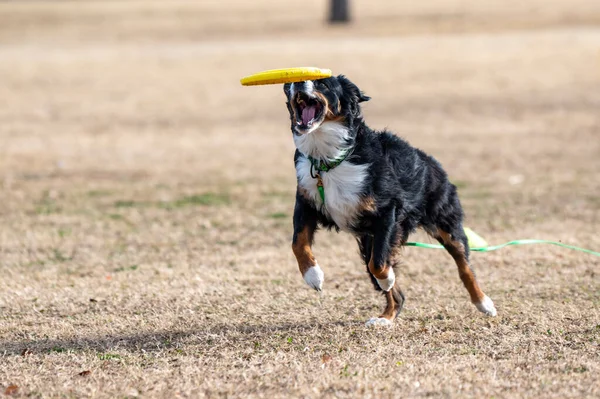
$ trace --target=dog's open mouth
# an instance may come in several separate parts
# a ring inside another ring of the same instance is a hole
[[[303,92],[298,92],[293,102],[296,110],[296,123],[300,129],[307,130],[320,123],[324,113],[324,105],[318,97],[312,97]]]

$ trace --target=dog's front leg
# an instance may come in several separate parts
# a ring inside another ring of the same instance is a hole
[[[375,227],[373,234],[373,243],[372,254],[368,266],[369,271],[375,278],[380,288],[386,292],[390,291],[394,285],[395,281],[395,275],[392,266],[389,262],[390,254],[395,241],[394,237],[397,235],[397,229],[395,221],[395,209],[393,208],[382,214]]]
[[[312,252],[312,245],[317,224],[317,211],[306,203],[306,200],[298,193],[296,197],[296,202],[293,219],[294,229],[292,249],[297,260],[300,271],[306,283],[311,287],[318,291],[322,290],[324,278],[324,274],[317,262]]]
[[[393,268],[397,261],[398,250],[400,243],[401,232],[395,220],[395,209],[393,208],[387,212],[383,212],[376,225],[371,239],[364,240],[362,250],[365,244],[370,244],[372,252],[367,264],[369,273],[371,274],[378,286],[383,291],[386,298],[386,306],[383,312],[379,317],[371,319],[366,322],[367,326],[375,326],[379,325],[390,326],[401,310],[404,303],[404,296],[395,279],[395,274]]]

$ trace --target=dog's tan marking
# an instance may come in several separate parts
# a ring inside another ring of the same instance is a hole
[[[312,201],[312,199],[309,192],[305,188],[298,186],[298,191],[301,196],[305,199],[309,201]]]
[[[485,295],[479,286],[467,260],[463,243],[456,240],[448,233],[438,229],[435,233],[434,237],[442,240],[443,244],[451,248],[449,252],[456,262],[461,280],[469,293],[471,300],[475,305],[483,302]]]
[[[345,122],[345,117],[342,115],[340,115],[341,109],[341,105],[338,101],[337,108],[337,112],[334,112],[329,105],[327,98],[319,92],[314,93],[323,101],[325,110],[325,116],[324,121],[343,123]]]
[[[385,292],[386,302],[386,306],[383,312],[379,317],[375,318],[371,318],[366,324],[368,326],[391,326],[393,322],[400,312],[403,306],[404,300],[403,294],[397,284],[395,283],[393,287],[389,291]]]
[[[387,279],[391,268],[392,267],[386,264],[385,264],[379,269],[376,268],[374,263],[373,256],[371,256],[371,259],[368,266],[371,273],[375,278],[379,280],[383,280]]]
[[[297,235],[295,242],[292,243],[292,249],[298,263],[299,269],[303,276],[312,267],[317,265],[316,260],[312,252],[311,245],[313,233],[309,227],[305,226],[303,230],[299,233]]]
[[[387,319],[393,321],[395,318],[398,312],[397,312],[400,305],[394,300],[393,291],[395,287],[385,293],[386,301],[386,307],[383,313],[378,317]]]
[[[322,93],[318,92],[313,93],[323,102],[325,111],[325,116],[324,121],[335,122],[341,123],[345,122],[345,117],[342,115],[340,115],[341,109],[341,105],[338,101],[337,114],[332,110],[326,97]]]
[[[376,210],[376,203],[374,198],[370,196],[368,197],[364,197],[360,202],[358,206],[358,210],[363,213],[374,213]]]
[[[324,121],[340,123],[344,124],[345,120],[344,116],[340,115],[334,115],[328,108],[328,112],[325,117]]]
[[[374,248],[371,248],[371,256],[369,261],[368,266],[370,272],[375,278],[379,280],[383,280],[387,279],[390,272],[392,268],[391,264],[384,263],[380,269],[377,269],[374,263],[375,254],[374,253]],[[391,248],[391,251],[389,255],[389,258],[393,265],[394,261],[395,263],[395,259],[399,252],[399,249],[395,248]]]
[[[378,269],[374,262],[375,255],[374,252],[374,247],[371,248],[371,254],[368,266],[369,271],[376,279],[381,289],[386,292],[390,292],[395,285],[395,273],[392,267],[397,264],[397,260],[401,253],[400,238],[398,238],[390,250],[387,261]]]
[[[321,93],[317,91],[313,91],[313,94],[321,100],[324,107],[326,111],[326,113],[329,112],[329,104],[327,98]]]

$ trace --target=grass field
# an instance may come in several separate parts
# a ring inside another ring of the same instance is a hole
[[[315,252],[325,273],[325,290],[318,295],[303,283],[290,248],[295,184],[292,141],[281,86],[240,87],[238,78],[259,70],[312,64],[346,74],[374,99],[363,107],[367,122],[374,128],[386,127],[440,159],[458,188],[467,214],[466,224],[494,244],[517,238],[544,238],[600,251],[600,2],[591,0],[500,1],[432,0],[425,2],[353,1],[355,21],[349,28],[324,26],[325,0],[224,2],[212,0],[199,2],[85,1],[0,2],[0,365],[0,394],[17,397],[522,397],[600,397],[600,258],[549,246],[514,247],[471,257],[483,288],[497,304],[498,318],[484,318],[470,303],[450,257],[443,251],[405,248],[400,280],[408,299],[403,312],[391,329],[366,329],[364,322],[381,311],[384,299],[373,291],[351,236],[319,232]],[[432,241],[420,232],[411,239]]]

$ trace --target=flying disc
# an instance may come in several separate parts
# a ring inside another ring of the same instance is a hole
[[[325,78],[333,76],[331,70],[327,69],[322,69],[314,67],[298,67],[294,68],[289,68],[269,70],[253,74],[245,77],[240,80],[241,84],[245,86],[274,84],[298,82]]]

